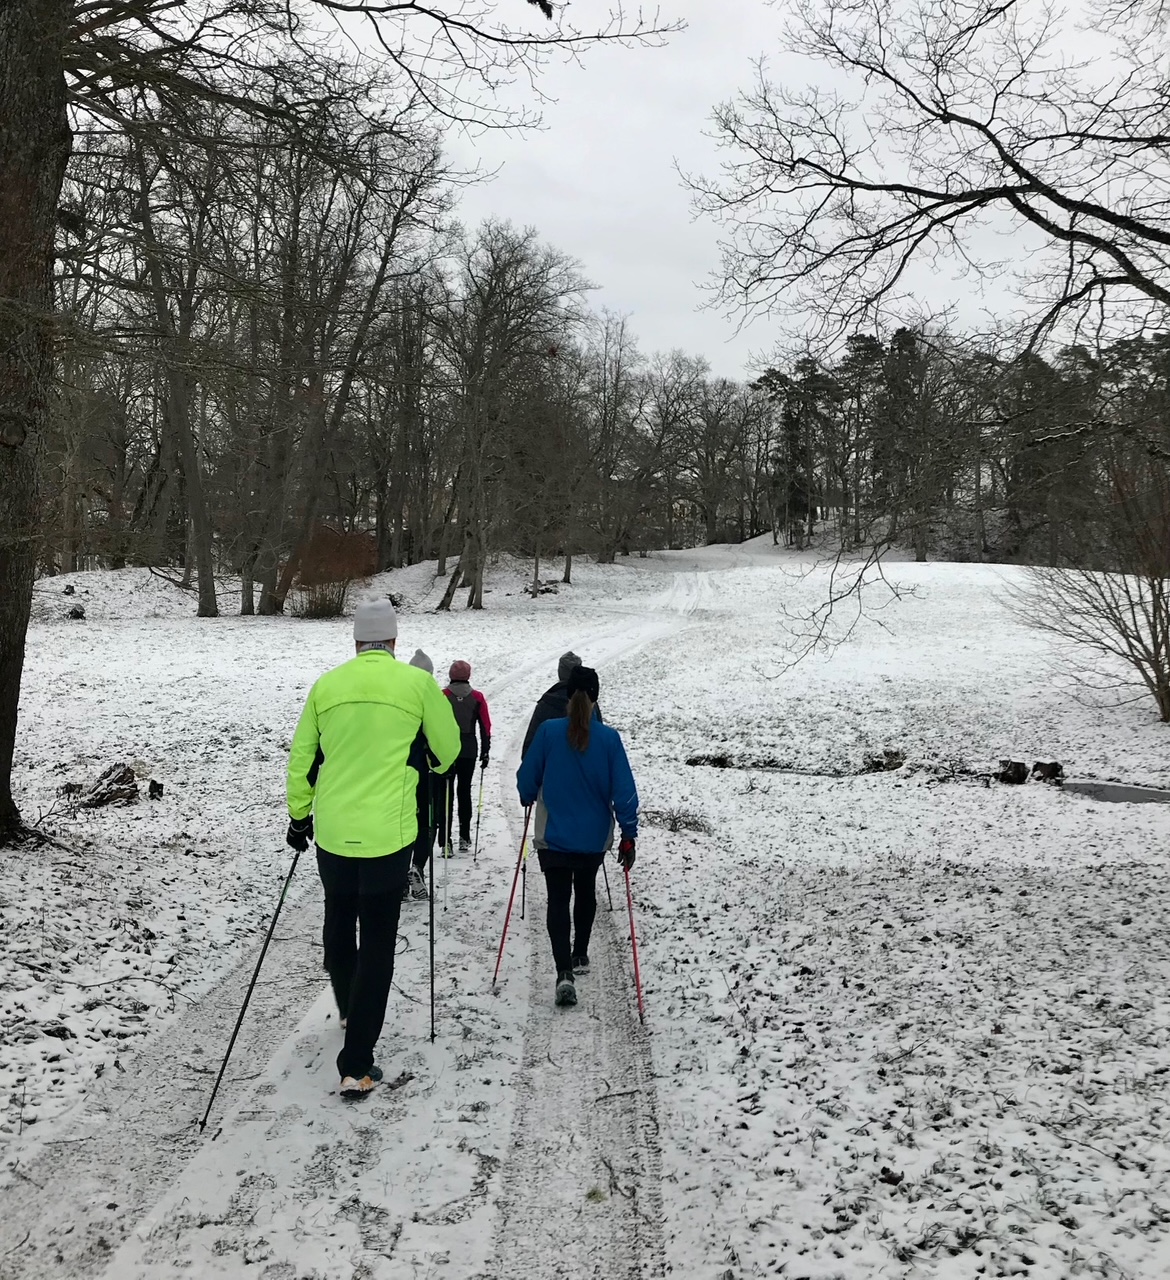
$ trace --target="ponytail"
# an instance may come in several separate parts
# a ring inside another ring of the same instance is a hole
[[[583,690],[577,690],[570,698],[567,711],[569,723],[567,733],[568,742],[572,748],[583,753],[588,749],[590,738],[590,729],[594,707],[594,703]]]

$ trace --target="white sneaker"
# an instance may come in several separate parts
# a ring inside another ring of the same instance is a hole
[[[351,1076],[342,1077],[340,1084],[339,1091],[342,1098],[347,1099],[359,1098],[371,1092],[377,1083],[383,1079],[383,1072],[378,1066],[372,1066],[367,1074],[359,1079]]]
[[[425,880],[418,868],[412,865],[409,871],[408,886],[409,896],[416,900],[426,900],[428,896]]]

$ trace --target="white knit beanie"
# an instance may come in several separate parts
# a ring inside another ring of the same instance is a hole
[[[422,649],[417,649],[409,661],[409,665],[422,669],[428,673],[433,675],[434,671],[434,666],[432,661],[426,653]]]
[[[357,605],[354,614],[353,635],[355,642],[380,642],[397,638],[397,619],[394,607],[388,599],[364,600]]]

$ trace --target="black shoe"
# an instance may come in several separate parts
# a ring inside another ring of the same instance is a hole
[[[383,1079],[383,1073],[380,1067],[373,1065],[364,1076],[360,1078],[346,1076],[341,1079],[339,1091],[342,1098],[349,1100],[363,1097],[373,1090],[374,1086]]]
[[[555,1005],[560,1006],[572,1006],[577,1004],[577,997],[574,980],[573,970],[565,970],[558,973],[555,995]]]
[[[587,954],[582,953],[573,955],[572,962],[572,968],[575,975],[584,975],[590,973],[590,962]]]

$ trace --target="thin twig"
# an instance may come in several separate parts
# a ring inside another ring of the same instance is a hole
[[[5,1250],[2,1256],[6,1256],[20,1248],[29,1240],[31,1233],[31,1229],[29,1229],[18,1243]]]

